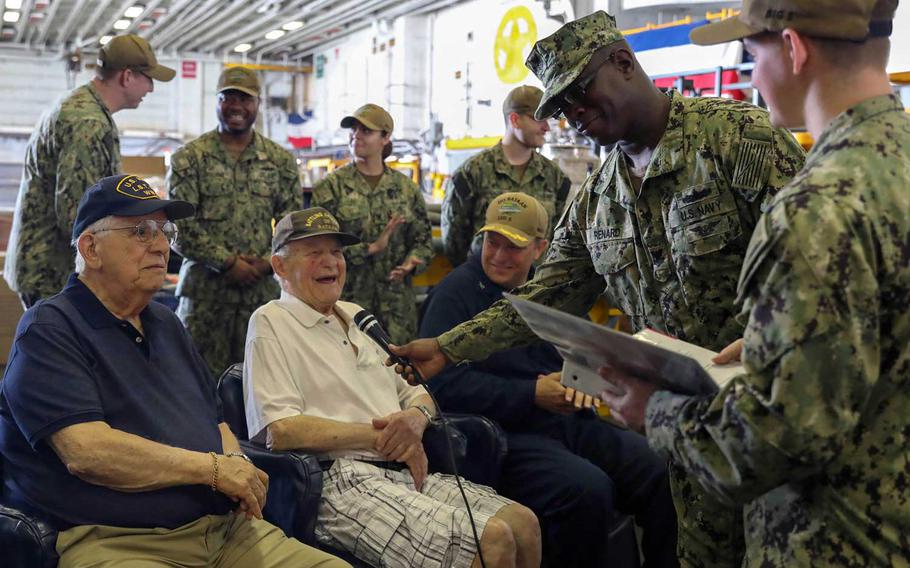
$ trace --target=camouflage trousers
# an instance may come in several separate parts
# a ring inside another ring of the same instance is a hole
[[[699,483],[686,474],[685,470],[671,461],[669,467],[671,488],[678,521],[678,540],[677,551],[681,568],[737,568],[742,566],[745,552],[742,507],[734,506],[723,503],[703,489]]]
[[[245,341],[249,319],[259,304],[241,305],[226,304],[221,302],[180,297],[176,313],[188,330],[197,348],[208,365],[214,377],[218,378],[232,363],[242,362],[244,358]]]

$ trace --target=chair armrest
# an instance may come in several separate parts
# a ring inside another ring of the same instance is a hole
[[[7,568],[53,568],[57,566],[58,556],[55,549],[57,536],[57,531],[48,523],[14,508],[0,505],[0,548],[3,558],[2,565]]]
[[[264,518],[284,531],[286,535],[293,537],[311,546],[316,546],[314,530],[322,491],[323,473],[318,461],[314,456],[298,452],[274,452],[251,442],[241,441],[240,444],[244,452],[258,468],[269,474],[269,484],[266,504],[263,514]]]
[[[441,424],[434,424],[425,431],[423,441],[431,472],[454,474],[456,466],[459,474],[472,482],[497,488],[502,466],[507,450],[507,440],[504,432],[495,422],[483,416],[452,413],[445,413],[445,419],[449,426],[449,434],[454,452],[455,462],[453,466],[445,436],[444,429]]]

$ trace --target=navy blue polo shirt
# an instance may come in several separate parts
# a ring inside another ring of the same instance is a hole
[[[48,437],[65,427],[82,422],[105,421],[110,427],[167,445],[203,452],[222,452],[220,408],[213,379],[185,329],[173,312],[153,301],[140,314],[144,336],[129,323],[114,316],[74,274],[62,292],[30,308],[21,319],[0,390],[0,451],[3,455],[7,498],[14,503],[43,513],[62,530],[75,525],[94,524],[143,528],[175,528],[209,514],[226,514],[232,507],[232,502],[206,485],[189,485],[135,493],[122,492],[88,483],[69,473],[48,442]]]

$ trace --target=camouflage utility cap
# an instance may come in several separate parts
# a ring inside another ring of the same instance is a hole
[[[342,245],[347,246],[361,243],[358,237],[341,231],[339,223],[332,214],[322,207],[313,207],[303,210],[295,211],[286,215],[276,224],[272,244],[272,250],[274,254],[289,242],[315,236],[326,235],[332,235],[338,237]]]
[[[511,91],[504,100],[502,109],[505,116],[513,112],[523,115],[528,115],[533,116],[541,101],[543,93],[539,88],[525,85],[516,88]]]
[[[394,122],[391,116],[386,110],[379,106],[374,104],[369,103],[360,107],[351,115],[347,116],[342,119],[340,124],[342,128],[352,128],[358,122],[363,125],[372,130],[383,131],[390,134],[393,130],[394,126]]]
[[[217,88],[217,92],[220,93],[230,90],[236,90],[255,97],[259,97],[261,88],[259,79],[257,74],[254,70],[244,67],[229,67],[223,71],[219,77]]]
[[[479,229],[478,233],[490,231],[503,235],[515,245],[523,248],[527,246],[536,238],[546,238],[548,226],[548,214],[543,205],[532,196],[519,192],[509,192],[501,195],[492,201],[487,209],[485,225]]]
[[[101,49],[98,55],[97,63],[100,68],[117,70],[129,68],[137,70],[155,80],[167,82],[173,79],[176,73],[174,69],[158,64],[157,59],[149,43],[143,38],[134,34],[115,36],[105,45]]]
[[[615,18],[604,11],[597,11],[589,16],[567,23],[553,34],[537,42],[532,49],[525,63],[528,68],[543,82],[545,89],[542,99],[534,115],[535,119],[542,120],[550,117],[560,110],[553,104],[554,99],[577,78],[599,48],[610,45],[623,39],[622,34],[616,26]]]
[[[890,35],[890,21],[897,4],[895,0],[744,0],[739,16],[729,18],[694,29],[690,33],[691,42],[700,45],[709,45],[733,41],[764,32],[777,32],[790,28],[812,37],[842,40],[863,40],[871,35],[882,36]],[[873,16],[883,21],[870,27]]]
[[[136,176],[122,174],[103,178],[86,190],[79,203],[72,233],[73,241],[93,223],[103,218],[114,215],[121,216],[135,216],[146,215],[162,210],[171,221],[193,216],[196,208],[188,202],[179,200],[163,200],[153,188],[144,180]]]

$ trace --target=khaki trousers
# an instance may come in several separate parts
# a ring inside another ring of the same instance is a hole
[[[59,533],[56,544],[60,568],[117,567],[144,568],[179,567],[232,568],[270,568],[274,567],[327,568],[351,568],[346,562],[286,536],[280,529],[265,521],[254,519],[249,521],[242,515],[229,514],[221,516],[209,515],[175,529],[156,528],[152,529],[121,528],[101,525],[82,525]]]

